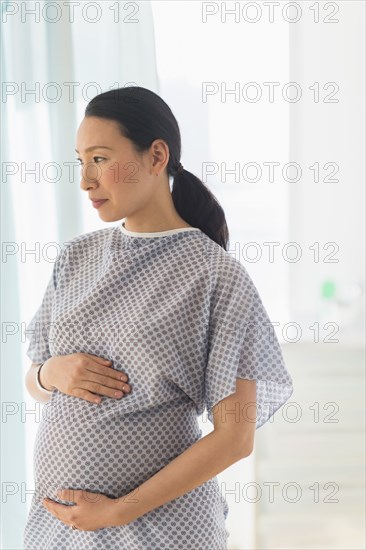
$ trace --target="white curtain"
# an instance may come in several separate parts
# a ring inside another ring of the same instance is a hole
[[[30,365],[25,353],[27,345],[24,335],[26,325],[39,305],[57,253],[70,238],[103,226],[80,187],[75,148],[76,131],[88,102],[101,91],[128,85],[141,85],[159,93],[156,67],[154,30],[150,2],[135,3],[119,2],[78,3],[72,12],[64,2],[6,2],[1,2],[2,20],[1,50],[2,80],[2,136],[1,143],[3,167],[2,188],[2,236],[3,244],[2,315],[4,331],[2,350],[2,401],[6,415],[2,432],[2,479],[5,492],[2,509],[3,520],[2,549],[22,549],[23,531],[34,488],[32,467],[34,436],[39,423],[43,408],[30,397],[25,388],[24,377]]]

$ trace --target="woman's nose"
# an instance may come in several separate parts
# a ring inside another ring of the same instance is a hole
[[[100,168],[92,163],[89,163],[82,167],[81,176],[80,187],[85,190],[89,189],[91,185],[96,185],[98,182],[99,174],[100,170],[97,169]]]

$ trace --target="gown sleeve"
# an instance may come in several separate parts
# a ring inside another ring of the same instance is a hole
[[[205,402],[208,418],[213,425],[212,408],[221,400],[236,392],[236,378],[256,380],[256,404],[248,408],[248,416],[256,422],[256,429],[262,426],[289,398],[293,392],[293,381],[285,365],[280,345],[268,315],[257,290],[246,269],[241,263],[229,255],[223,263],[223,268],[217,271],[217,276],[211,299],[209,327],[209,338],[207,360],[205,372]],[[242,414],[246,413],[242,408]]]
[[[61,254],[54,263],[51,275],[47,285],[40,305],[26,328],[25,335],[29,341],[29,345],[26,354],[29,359],[34,363],[40,363],[45,361],[51,357],[49,346],[49,342],[52,337],[52,326],[51,317],[54,300],[61,263]]]

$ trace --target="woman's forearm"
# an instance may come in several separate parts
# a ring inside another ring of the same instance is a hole
[[[215,430],[196,442],[176,458],[133,491],[116,500],[116,505],[119,509],[121,524],[126,524],[134,520],[157,507],[190,491],[212,478],[236,462],[249,455],[252,451],[244,452],[243,445],[238,446],[238,442],[234,440],[233,435],[224,430],[220,431]]]

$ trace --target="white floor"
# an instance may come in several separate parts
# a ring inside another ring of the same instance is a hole
[[[297,344],[283,345],[284,356],[294,381],[295,392],[290,400],[295,405],[288,405],[284,411],[275,413],[273,425],[266,424],[257,432],[256,480],[263,490],[263,496],[256,505],[255,548],[259,550],[313,549],[320,550],[356,550],[365,548],[365,460],[364,452],[365,408],[364,393],[365,389],[364,348],[339,344]],[[271,481],[274,485],[274,499],[270,500],[268,485]]]

